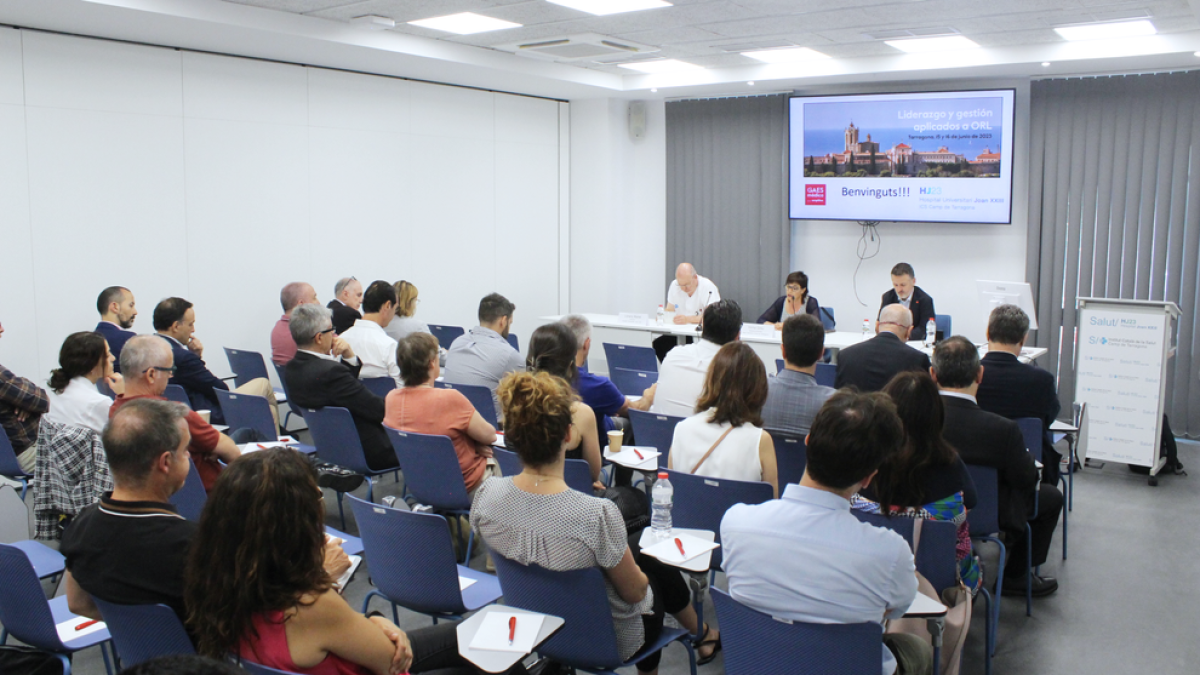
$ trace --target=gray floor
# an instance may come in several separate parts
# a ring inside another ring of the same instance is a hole
[[[1059,578],[1061,588],[1054,596],[1035,601],[1033,617],[1025,617],[1023,599],[1005,598],[1002,605],[998,647],[993,666],[996,673],[1139,675],[1150,671],[1161,675],[1192,675],[1200,670],[1200,640],[1195,639],[1200,593],[1195,563],[1200,559],[1200,542],[1191,529],[1200,525],[1200,445],[1180,443],[1180,460],[1197,474],[1192,477],[1163,477],[1157,487],[1147,487],[1145,477],[1130,473],[1124,465],[1109,464],[1102,469],[1088,468],[1076,475],[1075,509],[1070,515],[1070,560],[1061,561],[1061,527],[1049,562],[1041,572]],[[966,675],[983,674],[983,608],[979,602],[966,648],[962,672]],[[683,675],[688,672],[685,649],[674,645],[666,650],[660,671],[665,675]],[[101,675],[105,671],[97,649],[77,655],[73,672],[83,675]],[[369,571],[364,564],[345,593],[349,603],[358,608],[369,587]],[[427,618],[401,610],[401,627],[409,631],[430,624]],[[399,494],[401,487],[387,476],[376,489],[377,498]],[[724,671],[720,660],[699,669],[702,674],[715,675]],[[338,526],[336,501],[327,496],[331,525]],[[348,530],[356,531],[347,508]],[[383,602],[376,600],[372,607],[385,611]],[[706,615],[712,617],[711,601],[706,603]],[[480,568],[482,560],[477,556],[472,566]]]

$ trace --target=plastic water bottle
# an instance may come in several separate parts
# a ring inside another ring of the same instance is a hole
[[[665,312],[663,304],[659,304],[657,308],[656,317],[656,323],[660,326],[664,325],[665,319]]]
[[[930,318],[927,322],[926,327],[926,334],[924,344],[927,347],[933,347],[936,337],[936,322],[934,318]]]
[[[672,517],[671,513],[673,500],[673,487],[668,479],[668,473],[660,472],[652,490],[652,509],[651,524],[652,532],[657,542],[670,537],[672,529]]]
[[[862,331],[863,339],[869,339],[871,336],[871,328],[869,319],[864,319],[863,324]]]

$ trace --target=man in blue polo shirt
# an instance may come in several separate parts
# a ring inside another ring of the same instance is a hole
[[[653,402],[657,385],[653,385],[644,392],[640,399],[635,400],[623,395],[609,378],[588,372],[585,368],[590,350],[592,326],[587,318],[577,313],[565,317],[560,321],[574,333],[579,348],[576,354],[576,365],[579,369],[578,392],[583,402],[593,409],[597,419],[597,429],[603,433],[617,429],[625,429],[629,426],[626,414],[629,409],[647,411]]]

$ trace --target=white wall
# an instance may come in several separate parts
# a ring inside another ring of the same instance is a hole
[[[65,335],[96,325],[95,297],[103,287],[119,283],[135,291],[140,313],[134,329],[150,333],[153,305],[176,294],[196,303],[198,333],[213,371],[228,374],[222,345],[269,352],[269,331],[280,313],[277,290],[292,280],[311,281],[326,302],[338,277],[412,281],[422,291],[418,317],[433,323],[473,326],[479,297],[496,290],[517,303],[515,330],[525,343],[539,316],[557,312],[560,304],[559,239],[568,233],[560,214],[560,102],[296,66],[16,30],[0,33],[0,285],[0,319],[7,331],[0,343],[0,364],[41,382],[46,379]]]
[[[810,291],[823,305],[835,309],[839,330],[859,331],[865,318],[875,321],[882,293],[890,289],[890,268],[901,260],[914,266],[918,284],[933,297],[938,314],[951,314],[954,332],[980,342],[985,338],[986,312],[979,307],[974,281],[978,279],[1024,281],[1028,211],[1029,103],[1029,81],[976,80],[939,85],[937,89],[970,88],[1016,88],[1013,189],[1013,221],[1011,225],[980,225],[916,223],[881,223],[878,227],[883,242],[876,257],[863,261],[857,275],[857,299],[855,293],[855,268],[859,261],[856,252],[863,229],[853,222],[815,221],[791,221],[791,269],[804,271],[809,277]],[[805,90],[804,95],[882,91],[929,91],[928,83],[907,88],[861,86],[853,89]],[[868,254],[875,252],[878,243],[867,238]]]

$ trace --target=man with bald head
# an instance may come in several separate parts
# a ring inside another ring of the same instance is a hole
[[[335,285],[334,292],[334,299],[329,302],[327,308],[331,310],[335,332],[339,335],[349,330],[362,315],[359,309],[363,299],[363,288],[361,284],[354,276],[341,278]]]
[[[289,329],[289,323],[292,312],[298,305],[318,303],[317,294],[313,286],[304,282],[292,282],[283,287],[280,293],[280,302],[284,312],[282,316],[277,322],[271,332],[272,361],[277,365],[284,366],[295,356],[297,348]]]
[[[898,373],[908,371],[927,371],[930,366],[929,356],[905,344],[913,330],[913,316],[911,311],[900,304],[892,304],[884,307],[876,324],[876,337],[841,350],[837,357],[836,388],[855,386],[861,392],[879,391]]]
[[[697,324],[701,323],[704,309],[708,306],[721,300],[718,288],[711,280],[698,274],[691,263],[683,262],[676,267],[675,279],[668,288],[666,303],[664,307],[667,312],[675,311],[674,320],[675,325]],[[666,355],[679,341],[672,335],[663,335],[654,340],[653,345],[660,362],[664,359]]]

